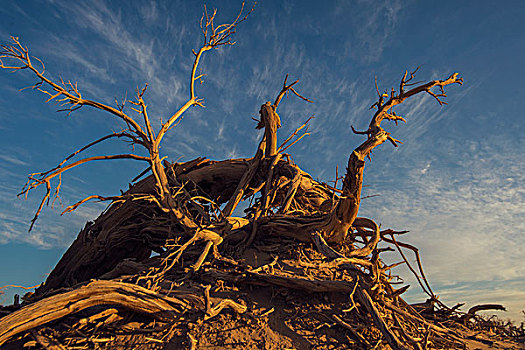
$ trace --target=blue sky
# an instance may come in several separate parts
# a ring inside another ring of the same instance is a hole
[[[503,302],[510,310],[501,316],[521,321],[520,310],[525,309],[524,193],[525,155],[522,108],[525,53],[525,29],[522,24],[525,3],[521,1],[446,1],[437,3],[412,1],[261,1],[252,16],[239,27],[234,46],[207,53],[200,67],[207,76],[196,92],[205,99],[207,109],[192,109],[163,142],[162,151],[172,161],[204,156],[214,159],[252,156],[260,135],[250,117],[256,117],[261,104],[276,97],[286,73],[299,80],[298,91],[316,102],[310,105],[296,98],[285,99],[278,110],[283,122],[280,137],[287,135],[313,114],[311,134],[290,150],[297,164],[323,182],[333,180],[336,165],[342,170],[352,149],[363,140],[351,132],[350,125],[363,130],[373,114],[367,109],[375,100],[374,76],[383,90],[397,85],[404,71],[422,65],[418,78],[425,80],[445,77],[459,71],[466,84],[448,87],[448,106],[441,107],[429,96],[419,96],[403,104],[397,111],[407,117],[408,124],[387,128],[405,143],[396,150],[386,143],[376,150],[365,172],[365,195],[380,195],[363,200],[360,215],[371,217],[384,227],[410,230],[403,241],[419,246],[431,285],[446,303]],[[49,76],[77,81],[84,96],[110,104],[117,98],[132,96],[136,87],[150,83],[146,98],[153,121],[168,117],[188,96],[187,82],[193,58],[190,50],[199,48],[201,38],[198,25],[204,2],[194,1],[83,1],[6,1],[0,9],[0,41],[7,42],[11,34],[19,37],[35,56],[44,59]],[[43,103],[46,97],[31,90],[17,91],[35,82],[29,74],[0,72],[0,285],[12,284],[35,285],[42,281],[87,220],[95,219],[105,206],[94,202],[61,217],[59,208],[46,208],[31,233],[26,232],[40,198],[36,191],[26,200],[15,198],[29,173],[49,169],[76,148],[123,126],[111,116],[84,108],[69,117],[56,112],[57,105]],[[91,194],[111,195],[119,192],[142,168],[142,164],[123,161],[92,164],[78,168],[63,176],[62,200],[66,205]],[[218,21],[229,20],[239,8],[234,1],[209,1],[206,5],[219,8]],[[89,154],[115,153],[127,149],[124,145],[109,142]],[[422,298],[413,282],[409,297]],[[9,289],[1,302],[11,302],[14,290]],[[412,278],[402,269],[397,270],[410,282]]]

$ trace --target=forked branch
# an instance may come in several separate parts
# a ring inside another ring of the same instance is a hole
[[[284,140],[277,150],[278,154],[285,151],[299,141],[304,137],[310,135],[309,131],[308,133],[309,128],[308,124],[310,120],[314,118],[314,116],[311,116],[300,126],[296,129],[294,131],[288,138]],[[303,128],[306,128],[304,132],[292,142],[288,144]]]
[[[300,98],[308,102],[313,102],[299,93],[292,87],[300,81],[298,79],[289,85],[287,83],[288,73],[284,80],[283,86],[276,99],[273,104],[269,101],[262,105],[260,111],[260,119],[255,129],[265,129],[265,138],[266,142],[265,157],[271,157],[278,153],[279,151],[289,139],[287,139],[277,150],[277,129],[281,127],[281,119],[277,113],[277,109],[283,97],[290,91]],[[306,133],[299,138],[305,137],[307,133]],[[298,130],[296,130],[292,137],[296,134]],[[310,118],[305,124],[307,124]]]
[[[307,102],[313,103],[313,101],[299,94],[293,87],[293,86],[299,82],[299,80],[295,80],[294,82],[289,85],[287,85],[287,79],[289,75],[287,73],[284,80],[282,89],[278,95],[273,105],[276,110],[278,106],[283,97],[290,91],[300,98]]]
[[[195,57],[190,77],[190,97],[187,102],[174,113],[162,126],[154,142],[157,148],[165,134],[172,126],[183,114],[187,110],[192,106],[197,106],[204,107],[204,99],[196,97],[195,88],[195,81],[201,79],[203,75],[196,76],[197,69],[201,58],[204,53],[212,49],[217,49],[221,46],[228,45],[233,45],[236,43],[231,41],[231,36],[235,34],[237,25],[245,21],[255,8],[253,7],[241,18],[244,9],[244,1],[235,20],[231,23],[215,26],[214,20],[217,13],[216,8],[211,15],[207,11],[206,6],[200,23],[203,36],[203,43],[198,51],[192,50]]]
[[[127,159],[132,159],[150,162],[150,158],[131,154],[122,154],[118,155],[111,155],[90,157],[79,160],[64,167],[56,167],[54,170],[43,173],[38,173],[32,174],[28,177],[28,181],[21,192],[17,196],[25,195],[26,199],[30,191],[40,186],[45,184],[46,188],[46,192],[34,217],[31,222],[29,231],[31,231],[43,208],[44,204],[49,204],[51,189],[51,181],[54,177],[59,176],[64,172],[70,169],[85,163],[93,161],[104,160]],[[55,196],[59,196],[60,185],[56,187]]]
[[[348,160],[347,172],[343,181],[343,193],[334,211],[327,235],[329,240],[336,241],[341,241],[356,218],[360,205],[364,166],[366,157],[370,157],[372,150],[379,145],[388,140],[396,147],[402,142],[394,138],[380,126],[383,119],[406,122],[404,118],[396,114],[392,109],[414,95],[424,92],[428,93],[437,99],[441,106],[445,103],[440,99],[446,97],[444,89],[447,85],[464,83],[457,72],[442,80],[434,80],[418,85],[407,91],[405,88],[414,84],[410,82],[415,76],[417,69],[407,79],[407,71],[401,80],[399,93],[392,88],[390,92],[381,93],[376,82],[376,89],[378,96],[378,101],[372,107],[377,109],[366,131],[357,131],[352,127],[352,131],[357,134],[367,135],[367,139],[353,151]],[[431,90],[438,87],[440,93],[436,94]]]
[[[39,81],[32,86],[32,88],[50,96],[46,103],[55,100],[65,106],[70,106],[62,110],[70,113],[85,105],[106,111],[116,116],[132,127],[134,132],[142,139],[146,142],[146,136],[139,124],[121,110],[106,105],[102,103],[82,98],[81,94],[76,83],[66,82],[61,80],[60,84],[53,81],[45,76],[45,66],[41,60],[29,54],[29,50],[20,43],[18,38],[11,36],[12,44],[6,45],[1,45],[0,58],[0,67],[5,69],[20,70],[29,69],[35,74]],[[42,66],[39,70],[33,64],[32,60],[33,58],[39,62]],[[12,61],[13,65],[8,65],[3,61],[6,59]]]
[[[198,52],[194,51],[195,57],[190,77],[190,99],[171,116],[166,123],[162,123],[160,130],[156,136],[152,127],[144,98],[148,85],[136,90],[136,100],[125,100],[120,104],[116,100],[116,108],[98,102],[83,98],[76,83],[62,80],[55,82],[45,76],[45,66],[41,60],[30,55],[29,50],[21,44],[18,38],[11,37],[13,43],[6,45],[1,45],[0,58],[0,68],[9,69],[16,71],[29,69],[35,75],[38,81],[31,87],[49,96],[46,102],[56,101],[66,107],[59,111],[65,111],[69,114],[83,106],[90,106],[108,112],[122,120],[128,127],[117,133],[113,133],[94,141],[74,152],[53,168],[45,172],[31,174],[27,183],[19,195],[27,195],[32,189],[45,184],[47,189],[31,225],[31,230],[45,203],[49,203],[51,188],[51,180],[55,177],[72,168],[85,163],[98,160],[129,159],[139,160],[148,162],[155,179],[159,203],[169,211],[176,213],[177,220],[183,217],[181,213],[173,199],[168,198],[170,194],[168,179],[159,154],[159,146],[167,131],[175,125],[185,111],[192,106],[196,105],[204,107],[203,100],[197,97],[195,93],[195,81],[203,76],[195,76],[201,56],[204,52],[225,45],[233,45],[231,38],[236,30],[236,26],[245,20],[253,10],[253,6],[244,16],[244,2],[237,16],[233,22],[216,26],[214,22],[217,11],[209,15],[206,8],[201,21],[201,27],[204,37],[204,41]],[[141,156],[133,154],[109,155],[90,157],[65,165],[70,160],[80,153],[110,138],[125,138],[132,146],[137,145],[143,146],[148,152],[150,156]],[[133,110],[139,114],[143,120],[143,125],[124,112],[125,102],[130,102]],[[91,199],[117,198],[93,195],[68,207],[67,212],[74,210],[81,204]],[[55,199],[59,197],[60,184],[55,190]],[[33,60],[38,61],[42,67],[34,66]]]

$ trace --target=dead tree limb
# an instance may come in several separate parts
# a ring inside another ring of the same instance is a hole
[[[322,316],[331,323],[304,323],[318,331],[324,327],[341,326],[361,343],[368,347],[386,341],[392,349],[422,349],[435,340],[444,348],[464,346],[454,331],[442,326],[438,317],[453,315],[455,322],[468,324],[477,311],[501,306],[483,305],[473,308],[462,319],[454,308],[434,310],[435,297],[423,272],[417,248],[395,240],[394,234],[405,233],[381,229],[372,219],[357,217],[360,205],[365,162],[374,148],[387,141],[397,147],[399,142],[381,127],[382,120],[406,121],[392,109],[412,96],[425,92],[444,105],[445,86],[463,82],[456,73],[446,79],[420,83],[412,83],[417,70],[402,77],[398,91],[380,92],[376,82],[378,101],[371,106],[377,109],[366,131],[353,131],[368,138],[350,153],[345,176],[340,178],[337,170],[333,187],[315,180],[295,164],[290,154],[282,153],[308,134],[308,119],[277,147],[277,131],[282,121],[276,110],[289,91],[307,102],[312,102],[294,90],[298,81],[287,84],[288,74],[276,99],[261,106],[258,129],[264,128],[264,135],[253,158],[216,161],[200,158],[184,163],[171,163],[160,156],[160,144],[170,129],[178,124],[188,109],[205,103],[195,92],[198,66],[207,51],[235,43],[230,40],[238,24],[244,21],[251,11],[243,17],[243,7],[232,23],[215,26],[216,11],[209,13],[206,8],[200,22],[204,41],[194,55],[189,84],[189,98],[154,131],[145,97],[148,85],[136,91],[135,99],[126,101],[139,116],[130,117],[124,110],[125,101],[112,107],[82,98],[76,84],[69,82],[53,82],[44,75],[46,69],[33,67],[33,58],[15,37],[11,45],[1,46],[0,59],[16,62],[12,65],[0,62],[1,68],[32,71],[39,81],[34,88],[65,104],[68,114],[83,106],[89,106],[108,112],[126,125],[122,131],[107,135],[75,151],[49,171],[31,174],[22,195],[44,184],[46,191],[32,223],[52,198],[51,180],[56,181],[53,203],[58,198],[63,173],[76,166],[97,160],[132,159],[148,162],[148,167],[138,178],[151,171],[151,175],[134,184],[119,196],[91,195],[67,207],[63,212],[70,212],[91,199],[113,201],[97,220],[87,224],[42,285],[20,305],[0,310],[0,345],[18,334],[34,335],[30,345],[54,346],[46,327],[66,328],[65,335],[56,344],[82,344],[100,328],[113,333],[118,321],[122,329],[140,329],[118,314],[122,308],[130,319],[144,315],[162,320],[166,327],[153,326],[143,332],[162,329],[162,338],[148,337],[148,341],[162,343],[181,330],[194,346],[196,342],[187,332],[195,318],[203,328],[211,325],[202,323],[227,308],[242,314],[250,308],[249,316],[261,320],[274,310],[261,311],[257,306],[263,298],[257,293],[250,293],[252,285],[272,288],[271,304],[274,298],[293,299],[311,311],[319,292],[332,307],[311,312]],[[394,248],[377,246],[382,241],[396,246],[404,261],[416,275],[423,289],[431,296],[430,307],[420,313],[399,296],[409,287],[394,289],[392,269],[401,263],[386,266],[381,259],[381,254]],[[77,160],[80,153],[113,137],[144,148],[146,156],[136,154],[104,155]],[[88,338],[82,321],[71,322],[74,312],[102,304],[107,308],[87,318],[93,325]],[[244,217],[232,217],[241,200],[249,198],[250,202]],[[402,248],[412,249],[416,255],[419,271],[410,266]],[[97,338],[99,342],[112,346],[110,338]],[[129,283],[103,280],[116,277]],[[226,298],[211,297],[212,290]],[[342,189],[337,189],[337,181],[343,179]],[[287,320],[293,322],[301,309]],[[247,302],[234,302],[240,296]],[[160,254],[150,258],[151,250]],[[356,328],[351,322],[363,323]],[[59,325],[50,321],[62,319]]]
[[[276,99],[273,104],[269,101],[262,105],[259,112],[260,114],[260,119],[256,128],[260,129],[264,128],[265,132],[265,138],[266,142],[265,155],[268,158],[274,156],[277,152],[277,129],[281,127],[281,119],[277,113],[277,109],[283,97],[290,91],[300,98],[308,102],[313,102],[299,93],[292,87],[300,81],[298,79],[289,85],[287,83],[288,73],[284,80],[283,86]]]
[[[228,299],[213,298],[216,304],[212,310],[206,310],[203,298],[198,298],[194,293],[182,292],[173,293],[178,297],[173,297],[160,294],[134,284],[102,280],[93,282],[74,290],[49,297],[26,306],[0,319],[0,346],[15,335],[96,305],[116,305],[143,314],[149,315],[160,320],[172,320],[174,316],[188,310],[193,303],[198,302],[197,310],[206,312],[206,318],[215,317],[225,306],[231,308],[237,312],[242,313],[246,311],[245,306]]]
[[[197,226],[189,216],[185,214],[171,195],[167,177],[159,151],[160,144],[167,131],[172,128],[184,113],[192,106],[203,106],[203,99],[198,97],[195,92],[195,80],[201,79],[202,75],[196,76],[197,69],[202,55],[209,50],[218,48],[225,45],[232,45],[231,36],[235,33],[237,25],[246,20],[253,8],[243,16],[244,8],[244,2],[239,13],[233,22],[219,25],[214,24],[216,11],[209,15],[206,9],[201,21],[201,28],[204,40],[202,45],[197,52],[193,51],[195,57],[190,76],[190,97],[161,127],[155,136],[147,111],[147,106],[144,97],[148,84],[142,89],[136,91],[136,101],[127,101],[138,108],[131,108],[143,118],[143,125],[124,112],[125,102],[114,107],[98,102],[83,98],[76,83],[60,81],[60,83],[54,82],[45,75],[45,67],[41,60],[30,55],[28,49],[21,44],[18,38],[11,37],[12,43],[8,45],[2,45],[0,53],[0,68],[9,69],[17,71],[28,69],[35,75],[38,81],[33,88],[49,96],[48,102],[55,100],[67,107],[63,110],[70,114],[83,106],[89,106],[109,113],[121,120],[128,127],[124,131],[103,137],[74,152],[58,165],[49,171],[30,175],[28,183],[21,194],[27,195],[29,191],[42,185],[46,185],[46,192],[28,230],[31,230],[45,203],[49,203],[51,188],[51,179],[74,167],[88,162],[105,159],[132,159],[150,162],[150,167],[156,182],[157,193],[160,203],[167,208],[175,219],[189,230],[194,230]],[[148,156],[139,156],[134,154],[116,155],[110,155],[86,158],[65,166],[65,163],[78,154],[111,137],[126,137],[134,144],[140,145],[146,149]],[[70,207],[70,212],[86,201],[81,201]],[[34,66],[33,59],[40,63],[41,67]],[[56,192],[58,198],[59,185]]]
[[[459,77],[457,72],[453,74],[444,80],[434,80],[405,91],[406,87],[414,76],[414,71],[410,79],[406,79],[407,74],[406,72],[400,83],[400,90],[397,94],[392,88],[390,95],[378,93],[378,101],[372,107],[377,107],[377,111],[374,115],[367,130],[363,132],[355,132],[359,134],[365,134],[369,137],[364,142],[353,151],[348,160],[347,171],[343,181],[343,192],[336,207],[333,212],[329,225],[325,228],[327,240],[339,242],[343,240],[357,215],[361,199],[361,193],[363,182],[363,174],[365,163],[365,158],[370,156],[371,151],[376,147],[388,140],[396,147],[400,142],[392,137],[381,126],[381,122],[385,119],[391,120],[396,122],[400,120],[405,121],[403,118],[392,111],[393,107],[402,103],[408,98],[420,93],[425,92],[436,98],[441,105],[445,103],[439,99],[447,96],[444,92],[444,87],[451,84],[463,84],[463,79]],[[441,93],[437,95],[431,91],[434,88],[438,88]],[[389,97],[388,101],[384,102],[384,97]]]
[[[397,336],[392,332],[379,313],[375,304],[369,295],[366,290],[362,289],[362,287],[358,287],[356,291],[358,298],[362,304],[370,314],[376,326],[381,332],[391,347],[395,350],[409,350],[399,340]]]
[[[66,293],[55,295],[29,305],[0,319],[0,346],[10,338],[17,334],[92,306],[101,304],[112,305],[118,305],[142,313],[150,314],[161,319],[168,317],[173,313],[180,313],[189,305],[182,300],[161,295],[139,286],[131,284],[108,281],[95,281],[83,287]]]

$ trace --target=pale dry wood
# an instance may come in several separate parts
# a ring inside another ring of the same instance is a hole
[[[399,142],[381,127],[382,120],[406,121],[391,108],[420,93],[428,93],[442,105],[446,86],[463,82],[457,75],[424,83],[411,83],[416,71],[403,76],[398,91],[381,93],[376,81],[378,100],[372,107],[377,109],[366,131],[353,131],[368,138],[349,155],[341,190],[337,189],[338,173],[333,187],[315,180],[295,164],[285,150],[308,134],[307,121],[297,129],[277,149],[277,130],[285,120],[277,114],[277,108],[288,91],[311,103],[295,90],[296,81],[288,85],[286,77],[274,103],[268,102],[261,106],[258,128],[265,128],[265,133],[253,158],[216,161],[199,158],[188,162],[171,164],[160,157],[159,146],[167,132],[181,121],[184,113],[192,106],[203,106],[203,100],[195,93],[195,84],[203,75],[195,76],[205,51],[232,44],[231,38],[238,24],[246,19],[242,9],[231,24],[215,25],[216,12],[205,12],[201,20],[203,43],[195,55],[189,81],[189,99],[154,132],[145,98],[148,85],[136,91],[135,99],[128,102],[141,119],[134,120],[124,112],[124,101],[115,108],[82,98],[77,85],[70,82],[55,83],[44,76],[44,69],[34,69],[28,51],[14,38],[11,46],[3,46],[2,59],[14,59],[19,65],[10,66],[0,62],[2,68],[30,69],[41,81],[34,86],[50,97],[48,101],[58,99],[67,104],[69,113],[85,105],[109,112],[124,122],[127,127],[120,132],[107,135],[74,152],[50,171],[31,174],[24,194],[41,185],[46,185],[46,192],[33,222],[51,197],[51,180],[58,178],[54,199],[58,199],[63,171],[94,160],[128,158],[149,162],[149,167],[136,178],[152,173],[119,196],[106,197],[91,195],[66,208],[66,213],[91,199],[112,200],[111,204],[94,223],[88,223],[34,296],[27,299],[30,303],[17,311],[1,310],[6,316],[0,319],[0,343],[21,332],[33,331],[42,324],[94,305],[119,305],[134,312],[147,314],[172,323],[161,338],[148,337],[148,342],[160,343],[170,335],[176,322],[172,316],[188,310],[198,311],[205,322],[228,307],[238,314],[248,310],[244,303],[210,296],[211,284],[219,290],[229,283],[231,295],[239,295],[241,285],[269,286],[309,293],[343,293],[353,303],[343,318],[332,312],[331,320],[348,330],[363,344],[374,346],[363,335],[361,328],[348,323],[350,318],[375,326],[392,349],[421,349],[420,339],[424,339],[424,347],[436,339],[442,347],[457,347],[460,340],[452,331],[418,313],[400,297],[407,287],[394,290],[391,271],[397,264],[386,266],[379,255],[390,248],[377,248],[380,241],[394,244],[411,269],[401,247],[411,249],[415,252],[422,279],[418,281],[432,298],[436,299],[423,272],[416,247],[395,241],[393,230],[380,231],[374,220],[357,217],[362,197],[364,163],[374,148],[387,141],[397,147]],[[73,162],[72,158],[93,146],[111,138],[118,138],[146,148],[147,156],[122,155],[91,157]],[[84,328],[100,319],[99,326],[115,326],[120,321],[125,329],[136,329],[112,308],[67,327],[74,333],[83,334]],[[253,244],[254,251],[267,251],[275,254],[273,262],[255,269],[245,263],[244,249]],[[241,200],[252,197],[245,218],[231,217]],[[132,280],[137,284],[97,281],[84,285],[91,278],[117,278]],[[279,266],[277,259],[285,254],[296,260],[287,269]],[[461,320],[456,311],[436,302],[442,313]],[[94,337],[93,343],[110,344],[110,338]],[[159,257],[149,259],[152,250],[160,253]],[[279,242],[275,247],[264,246],[268,241]],[[214,258],[204,263],[212,249]],[[41,334],[41,345],[50,347]],[[437,317],[433,307],[426,312]],[[212,283],[202,289],[202,281]],[[304,133],[291,142],[304,127]],[[194,339],[188,335],[192,346],[196,346]],[[354,302],[354,293],[359,299],[359,305]],[[371,323],[363,318],[370,313]],[[312,241],[318,251],[310,249]],[[473,317],[477,309],[466,314]]]
[[[33,330],[30,331],[31,334],[37,342],[47,350],[66,350],[66,347],[65,347],[61,344],[49,338],[44,336],[37,331]]]
[[[275,270],[272,274],[261,272],[251,271],[247,271],[243,274],[232,272],[226,272],[211,268],[203,272],[203,277],[210,281],[214,281],[220,279],[239,283],[270,286],[270,285],[284,287],[292,289],[318,293],[338,292],[347,293],[351,292],[354,288],[355,284],[349,281],[311,279],[306,277]]]
[[[165,321],[173,320],[175,316],[188,311],[190,305],[205,313],[205,320],[214,317],[228,307],[238,313],[246,312],[246,306],[229,299],[209,298],[211,307],[207,309],[203,298],[187,291],[175,291],[171,294],[177,297],[156,293],[143,287],[133,284],[120,282],[99,280],[65,293],[54,295],[28,305],[0,319],[0,346],[8,340],[18,334],[35,328],[42,325],[96,305],[116,305],[141,314],[145,314],[157,319]],[[113,309],[108,309],[102,314],[98,314],[85,321],[86,323],[108,315],[114,315]]]
[[[378,309],[366,290],[359,286],[356,291],[357,296],[361,303],[366,309],[370,314],[376,326],[382,333],[385,338],[393,350],[409,350],[399,340],[397,336],[392,332],[379,313]]]
[[[76,166],[96,160],[131,159],[146,161],[150,163],[150,168],[156,183],[156,194],[160,203],[178,221],[188,230],[194,230],[197,226],[194,221],[179,208],[179,204],[171,196],[168,180],[159,151],[160,144],[168,130],[174,126],[179,118],[192,106],[203,106],[203,99],[197,97],[195,91],[195,80],[201,79],[202,75],[197,77],[196,73],[201,57],[205,52],[226,45],[234,45],[230,38],[235,32],[237,25],[245,20],[253,10],[253,6],[243,18],[244,2],[238,15],[232,23],[218,25],[214,23],[216,11],[210,15],[206,14],[201,22],[201,28],[204,35],[203,43],[197,52],[193,51],[195,56],[190,76],[190,97],[165,123],[161,123],[161,127],[155,137],[147,111],[147,106],[144,97],[148,84],[142,89],[136,91],[136,101],[127,101],[138,108],[131,108],[141,115],[144,121],[143,127],[135,120],[124,112],[124,102],[120,104],[116,102],[117,108],[111,107],[101,103],[82,98],[77,85],[70,82],[59,84],[45,76],[45,68],[41,60],[37,59],[42,65],[42,69],[37,69],[33,64],[32,59],[27,48],[23,47],[18,38],[12,37],[12,45],[1,45],[0,58],[0,67],[4,69],[21,70],[29,69],[37,77],[38,82],[32,87],[51,97],[46,102],[57,99],[61,103],[72,106],[65,109],[69,114],[83,106],[90,106],[108,112],[122,120],[129,128],[119,134],[109,135],[93,142],[73,153],[57,166],[48,172],[33,174],[29,176],[29,181],[22,193],[26,195],[32,190],[42,185],[46,185],[46,192],[28,230],[32,229],[42,210],[45,203],[49,203],[51,188],[51,179]],[[133,154],[111,155],[91,157],[63,166],[67,161],[81,152],[111,137],[129,137],[132,143],[145,148],[149,156],[140,156]],[[91,198],[106,199],[101,196],[91,196],[69,207],[69,211],[75,210],[79,206]],[[60,187],[60,182],[56,189],[57,198]],[[14,63],[10,65],[4,62],[6,59]]]
[[[188,305],[184,301],[158,294],[137,285],[110,281],[94,281],[87,285],[63,294],[58,294],[28,305],[0,319],[0,345],[4,344],[7,340],[15,335],[51,321],[55,320],[95,305],[118,305],[140,313],[145,313],[161,319],[170,318],[172,313],[180,313]]]
[[[506,309],[503,305],[497,304],[479,304],[481,305],[476,305],[470,308],[467,313],[463,316],[462,315],[461,319],[464,324],[468,322],[470,319],[474,318],[477,312],[482,311],[491,310],[506,311]]]
[[[224,208],[222,212],[225,217],[229,217],[233,212],[241,200],[247,188],[251,182],[257,171],[259,167],[264,154],[265,142],[264,138],[259,145],[256,154],[249,164],[248,168],[240,180],[236,188],[234,193]]]

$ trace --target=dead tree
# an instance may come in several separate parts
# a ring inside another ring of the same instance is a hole
[[[177,179],[173,168],[163,166],[159,147],[166,133],[175,126],[185,112],[193,106],[203,106],[204,100],[196,95],[195,82],[204,76],[196,74],[201,57],[208,51],[227,45],[233,45],[231,38],[239,24],[246,20],[253,8],[244,14],[244,3],[237,17],[233,22],[219,25],[215,24],[216,11],[209,13],[205,11],[201,20],[203,44],[197,51],[193,51],[194,59],[189,82],[189,99],[155,131],[152,127],[144,98],[148,84],[141,89],[137,88],[135,100],[119,102],[113,107],[83,97],[76,83],[62,80],[58,82],[53,81],[46,76],[44,63],[39,59],[30,55],[29,50],[20,43],[18,38],[12,37],[12,44],[2,45],[0,68],[18,71],[29,70],[35,75],[38,81],[31,87],[49,96],[46,102],[57,101],[64,107],[60,110],[69,114],[85,106],[101,110],[121,120],[126,127],[119,132],[114,132],[90,143],[72,153],[56,166],[47,171],[30,174],[27,182],[19,196],[27,196],[29,192],[41,186],[45,186],[46,191],[28,229],[31,231],[45,204],[49,205],[52,196],[54,203],[59,197],[62,175],[66,171],[85,163],[102,160],[130,159],[145,162],[149,165],[148,169],[152,174],[152,179],[145,181],[147,187],[140,185],[122,195],[107,197],[91,195],[65,208],[63,213],[70,212],[89,200],[111,201],[110,218],[101,229],[88,223],[75,242],[66,253],[65,257],[49,277],[49,287],[56,287],[64,283],[75,283],[98,275],[99,269],[110,269],[123,259],[132,257],[141,260],[148,256],[152,245],[148,240],[148,234],[124,235],[125,239],[119,235],[121,225],[125,225],[127,220],[137,215],[143,218],[148,216],[136,208],[128,208],[131,203],[140,202],[154,211],[159,211],[169,217],[168,221],[184,232],[193,232],[202,226],[202,220],[206,221],[208,214]],[[133,146],[139,146],[147,150],[148,156],[141,156],[134,153],[88,157],[74,161],[81,153],[94,146],[112,138],[122,139]],[[138,118],[131,116],[126,109],[126,103],[131,105],[131,111],[138,113]],[[67,271],[68,277],[62,276],[58,280],[56,271]],[[201,214],[198,220],[189,213],[195,210]],[[93,271],[85,274],[85,266],[91,266]],[[114,216],[113,213],[117,206],[121,209]],[[53,187],[52,182],[57,179],[58,183]]]
[[[224,45],[232,45],[231,38],[237,27],[251,12],[244,15],[242,10],[231,24],[214,25],[215,13],[205,12],[201,20],[203,44],[194,54],[194,63],[190,74],[189,99],[154,132],[151,125],[144,96],[148,85],[138,90],[134,100],[127,101],[139,117],[138,121],[127,114],[124,102],[112,107],[83,97],[76,84],[66,81],[55,82],[46,77],[43,63],[32,55],[15,37],[10,45],[2,45],[1,68],[30,71],[39,79],[33,88],[64,104],[68,114],[84,106],[100,109],[121,120],[126,128],[94,141],[71,154],[55,167],[47,171],[31,174],[21,194],[27,196],[32,189],[45,185],[46,192],[31,223],[30,230],[51,196],[58,198],[62,173],[74,167],[97,160],[131,159],[146,162],[152,173],[119,196],[107,197],[92,195],[67,207],[64,212],[72,211],[85,202],[94,199],[112,202],[94,222],[88,222],[41,287],[25,298],[25,306],[0,320],[0,344],[18,334],[95,305],[118,305],[129,312],[147,315],[171,324],[172,330],[181,322],[169,317],[189,312],[204,313],[204,321],[217,316],[223,308],[230,308],[237,313],[246,313],[246,306],[228,298],[214,298],[210,296],[211,285],[234,284],[237,292],[246,285],[270,286],[313,293],[342,293],[350,296],[351,306],[344,312],[358,312],[357,319],[369,314],[366,325],[377,330],[380,337],[394,349],[426,349],[430,338],[454,348],[462,342],[451,330],[423,316],[400,298],[406,287],[396,290],[391,284],[390,267],[381,262],[380,254],[388,249],[377,247],[380,240],[397,249],[434,305],[452,314],[456,311],[438,302],[423,273],[417,248],[396,240],[395,236],[406,231],[383,230],[371,219],[357,217],[360,205],[365,163],[374,148],[388,140],[395,147],[402,143],[381,127],[383,120],[407,122],[392,108],[421,93],[431,94],[441,106],[445,103],[445,86],[464,83],[456,72],[445,79],[419,83],[413,83],[416,71],[404,74],[397,89],[381,92],[376,83],[377,101],[370,108],[376,109],[366,130],[353,132],[367,138],[350,153],[341,188],[317,181],[298,167],[285,151],[308,134],[308,120],[278,146],[277,130],[284,120],[276,112],[284,96],[290,92],[308,102],[312,102],[295,90],[298,80],[288,85],[287,76],[274,102],[261,105],[257,129],[264,129],[264,134],[252,158],[217,161],[199,158],[183,163],[164,162],[158,148],[165,134],[179,122],[183,113],[193,106],[202,106],[204,100],[196,95],[194,82],[203,76],[195,76],[199,62],[205,52]],[[122,139],[147,150],[147,157],[132,153],[73,159],[85,150],[110,138]],[[372,346],[363,332],[355,329],[335,309],[326,317],[347,330],[364,347]],[[274,250],[274,259],[255,265],[247,263],[243,255],[246,249]],[[244,217],[232,216],[241,201],[250,198],[251,202]],[[417,267],[413,268],[404,253],[404,248],[416,253]],[[44,347],[43,333],[33,334]],[[168,328],[158,331],[167,336],[174,336]],[[76,336],[66,331],[63,338],[71,340]],[[158,257],[150,258],[151,249],[159,253]],[[278,259],[287,262],[276,270]],[[70,305],[66,312],[56,305]],[[77,335],[81,326],[71,325]],[[182,264],[183,257],[193,265]],[[106,301],[100,287],[109,295]],[[54,190],[51,181],[59,181]],[[334,273],[327,277],[327,269]]]

